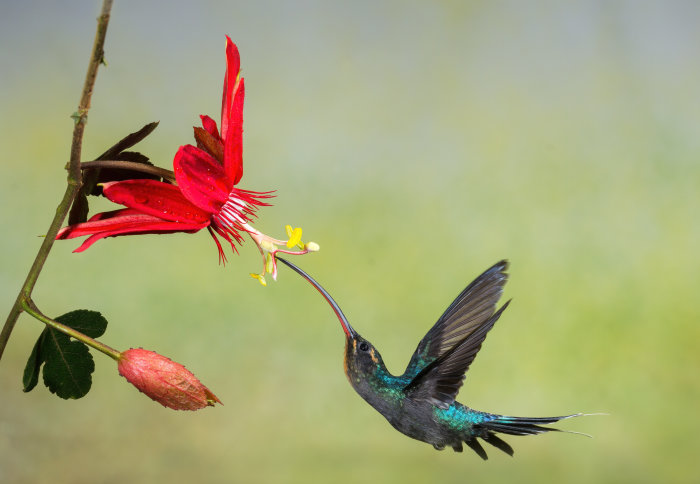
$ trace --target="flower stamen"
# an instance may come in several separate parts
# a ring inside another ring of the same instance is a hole
[[[305,245],[301,240],[302,228],[297,228],[293,229],[289,224],[285,228],[289,238],[287,241],[272,238],[260,232],[249,224],[245,223],[243,227],[257,246],[263,258],[263,270],[261,274],[251,274],[252,277],[259,279],[267,273],[271,274],[275,281],[277,277],[277,265],[276,254],[281,253],[293,255],[302,255],[311,252],[319,251],[320,246],[312,241]],[[295,246],[300,250],[289,250]]]

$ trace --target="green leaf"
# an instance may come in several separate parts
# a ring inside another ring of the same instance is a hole
[[[41,366],[44,362],[44,355],[42,349],[42,341],[44,337],[45,331],[42,331],[35,344],[25,367],[23,375],[23,392],[29,392],[37,385]]]
[[[80,310],[75,310],[55,318],[59,322],[76,330],[92,338],[97,338],[105,333],[108,322],[99,312],[82,309]]]
[[[83,397],[90,389],[92,381],[90,376],[94,370],[94,362],[87,346],[76,340],[71,341],[70,337],[51,328],[47,327],[45,336],[41,345],[45,360],[43,375],[44,383],[51,392],[64,399],[75,399]]]
[[[24,392],[31,391],[37,384],[41,367],[43,363],[43,377],[44,383],[51,392],[65,399],[77,399],[88,393],[92,384],[91,376],[95,367],[93,359],[86,345],[50,327],[46,327],[39,337],[29,357],[23,376]],[[107,321],[99,312],[88,310],[75,310],[55,318],[59,322],[95,339],[105,333]]]

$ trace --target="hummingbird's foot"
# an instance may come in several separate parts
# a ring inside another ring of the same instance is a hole
[[[257,246],[261,254],[263,261],[263,269],[261,273],[250,273],[251,277],[255,278],[264,286],[266,286],[265,274],[269,273],[275,281],[277,277],[277,265],[276,254],[281,253],[293,255],[301,255],[320,250],[320,246],[314,242],[303,243],[301,239],[302,231],[300,227],[294,228],[287,224],[285,228],[289,239],[285,240],[276,239],[263,234],[249,225],[246,228],[248,233]],[[285,246],[282,248],[277,246]]]

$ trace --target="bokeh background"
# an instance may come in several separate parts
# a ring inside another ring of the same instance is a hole
[[[71,254],[80,241],[57,242],[34,293],[40,309],[55,316],[76,308],[99,309],[111,322],[103,341],[119,349],[144,346],[188,365],[226,404],[194,413],[170,412],[144,397],[117,375],[113,361],[97,354],[93,390],[80,401],[61,401],[42,387],[22,394],[21,371],[42,325],[23,315],[0,364],[0,482],[43,482],[445,482],[698,482],[700,363],[697,293],[700,288],[700,195],[700,5],[694,1],[448,2],[159,2],[116,1],[107,37],[105,67],[99,73],[84,143],[84,160],[92,159],[118,139],[153,120],[161,126],[138,148],[166,168],[178,146],[192,142],[191,128],[203,112],[218,119],[224,64],[224,33],[239,45],[246,84],[243,188],[278,191],[274,207],[261,211],[258,228],[282,236],[285,223],[304,227],[305,239],[319,242],[322,252],[295,261],[330,289],[356,328],[380,349],[390,370],[400,374],[415,346],[453,297],[480,272],[505,256],[513,265],[505,296],[514,299],[472,367],[458,399],[474,408],[507,414],[544,416],[581,411],[610,413],[565,422],[561,427],[595,436],[559,434],[507,439],[517,451],[513,459],[491,448],[488,463],[469,452],[438,451],[398,434],[351,390],[342,371],[343,335],[329,308],[308,285],[282,266],[279,281],[263,289],[247,275],[260,269],[256,248],[248,241],[226,267],[218,266],[215,246],[206,233],[105,239],[83,254]],[[63,191],[72,126],[99,10],[98,1],[0,3],[0,213],[1,237],[0,312],[8,313]]]

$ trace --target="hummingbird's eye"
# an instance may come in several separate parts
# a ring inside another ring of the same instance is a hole
[[[359,345],[359,349],[364,352],[368,351],[369,350],[369,346],[368,343],[363,341]]]

